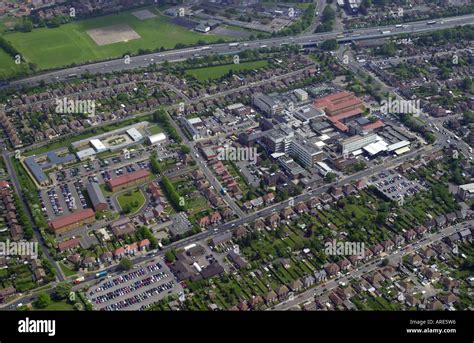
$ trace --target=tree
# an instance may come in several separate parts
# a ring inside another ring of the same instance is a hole
[[[173,249],[168,251],[165,254],[165,258],[168,262],[173,263],[176,259],[175,251]]]
[[[50,296],[46,293],[44,292],[40,292],[42,293],[39,293],[38,297],[34,305],[36,308],[43,309],[50,305],[52,301]]]
[[[120,261],[119,268],[122,270],[130,270],[132,268],[133,264],[128,258],[124,258]]]
[[[58,299],[66,299],[69,295],[72,290],[72,286],[69,283],[65,282],[60,282],[55,288],[55,295],[56,295]]]
[[[156,156],[152,156],[150,160],[151,171],[155,174],[160,174],[163,172],[163,168],[162,166],[156,158]]]
[[[331,6],[327,5],[324,9],[322,13],[322,18],[323,22],[329,22],[335,20],[336,14],[334,10]]]
[[[25,20],[23,24],[23,26],[22,31],[27,32],[31,32],[33,28],[33,23],[29,20]]]
[[[329,183],[333,182],[336,178],[336,174],[331,172],[330,172],[328,173],[327,173],[325,177],[325,181]]]
[[[191,151],[190,147],[186,145],[182,144],[181,143],[180,148],[182,153],[185,154],[189,154]]]
[[[333,39],[332,39],[324,41],[321,45],[321,49],[325,50],[326,51],[332,51],[337,49],[338,47],[338,45],[337,40]]]

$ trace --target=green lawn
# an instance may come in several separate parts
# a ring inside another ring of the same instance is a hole
[[[141,21],[131,14],[135,10],[69,23],[57,28],[39,28],[27,33],[17,32],[4,34],[5,38],[13,44],[16,49],[22,53],[29,62],[36,63],[40,69],[45,69],[59,67],[76,63],[82,63],[123,56],[127,53],[137,53],[139,49],[156,49],[162,47],[166,49],[174,48],[177,43],[190,44],[196,44],[200,39],[209,42],[215,42],[224,36],[197,33],[171,23],[171,18],[162,15],[157,12],[155,7],[151,6],[147,8],[155,13],[157,17]],[[105,27],[118,24],[128,24],[141,38],[113,44],[98,46],[86,32],[91,29]]]
[[[152,125],[154,126],[151,126],[147,128],[151,135],[152,135],[164,132],[163,128],[161,126],[157,125]]]
[[[219,66],[200,68],[193,69],[189,69],[185,72],[191,76],[202,82],[211,79],[211,80],[220,78],[225,75],[231,71],[236,72],[244,70],[250,70],[262,68],[268,66],[268,61],[264,60],[259,60],[261,61],[245,62],[238,64],[228,64]]]
[[[73,305],[69,304],[65,302],[52,302],[50,305],[43,309],[40,310],[45,311],[73,311],[74,309]]]
[[[137,188],[137,189],[132,190],[130,191],[126,191],[118,196],[117,200],[121,208],[123,209],[127,206],[131,207],[130,215],[135,213],[144,205],[145,201],[145,197],[141,190]]]
[[[2,49],[0,47],[0,80],[15,76],[19,73],[25,72],[29,69],[25,63],[19,65],[15,64],[13,58],[9,55]]]
[[[77,273],[76,271],[72,270],[67,267],[62,263],[59,263],[61,269],[65,276],[68,277],[74,275],[78,274]]]

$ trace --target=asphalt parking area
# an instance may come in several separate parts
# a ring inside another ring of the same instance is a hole
[[[141,310],[154,303],[171,294],[177,294],[182,292],[182,288],[177,281],[164,262],[160,259],[123,273],[119,275],[113,276],[102,281],[88,290],[87,295],[91,301],[95,309],[107,311],[130,310]]]

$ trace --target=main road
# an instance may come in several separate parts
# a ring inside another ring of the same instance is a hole
[[[43,73],[38,75],[14,81],[0,88],[11,86],[16,87],[39,85],[41,82],[50,83],[77,77],[85,73],[93,74],[115,72],[145,67],[155,63],[180,61],[197,56],[216,54],[235,54],[245,50],[266,47],[270,48],[290,44],[304,45],[315,44],[330,39],[336,39],[340,42],[370,39],[405,34],[420,33],[474,23],[474,14],[461,16],[441,19],[434,24],[429,25],[427,20],[405,23],[401,27],[389,26],[380,26],[353,30],[349,33],[344,33],[340,31],[335,31],[324,33],[303,34],[298,36],[280,37],[249,41],[243,41],[235,44],[223,43],[182,49],[178,49],[130,57],[129,59],[121,58]]]

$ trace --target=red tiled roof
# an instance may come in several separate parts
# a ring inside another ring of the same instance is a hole
[[[116,178],[109,180],[108,183],[111,187],[115,187],[123,185],[128,183],[133,182],[146,177],[150,175],[150,172],[142,169]]]
[[[317,104],[321,103],[330,102],[336,102],[341,99],[352,96],[353,94],[352,92],[344,91],[340,92],[333,93],[329,95],[319,99],[315,101],[315,105],[318,106]]]
[[[349,118],[353,116],[358,115],[363,113],[362,109],[358,108],[345,112],[339,114],[334,116],[328,116],[328,119],[334,123],[341,120]]]
[[[335,127],[341,131],[346,132],[350,129],[344,124],[338,121],[337,120],[334,124]]]
[[[83,210],[82,210],[62,217],[54,220],[50,221],[49,225],[51,229],[55,231],[60,229],[64,227],[83,220],[88,219],[95,216],[95,212],[92,209],[88,208]]]
[[[376,129],[384,126],[384,125],[383,121],[379,120],[376,121],[376,122],[368,124],[362,127],[365,131],[366,130]]]
[[[64,251],[77,246],[80,244],[80,240],[76,238],[74,239],[72,239],[58,243],[58,248],[60,251]]]
[[[140,248],[146,246],[150,245],[150,241],[147,239],[145,239],[143,240],[139,242],[138,241],[138,245]]]

